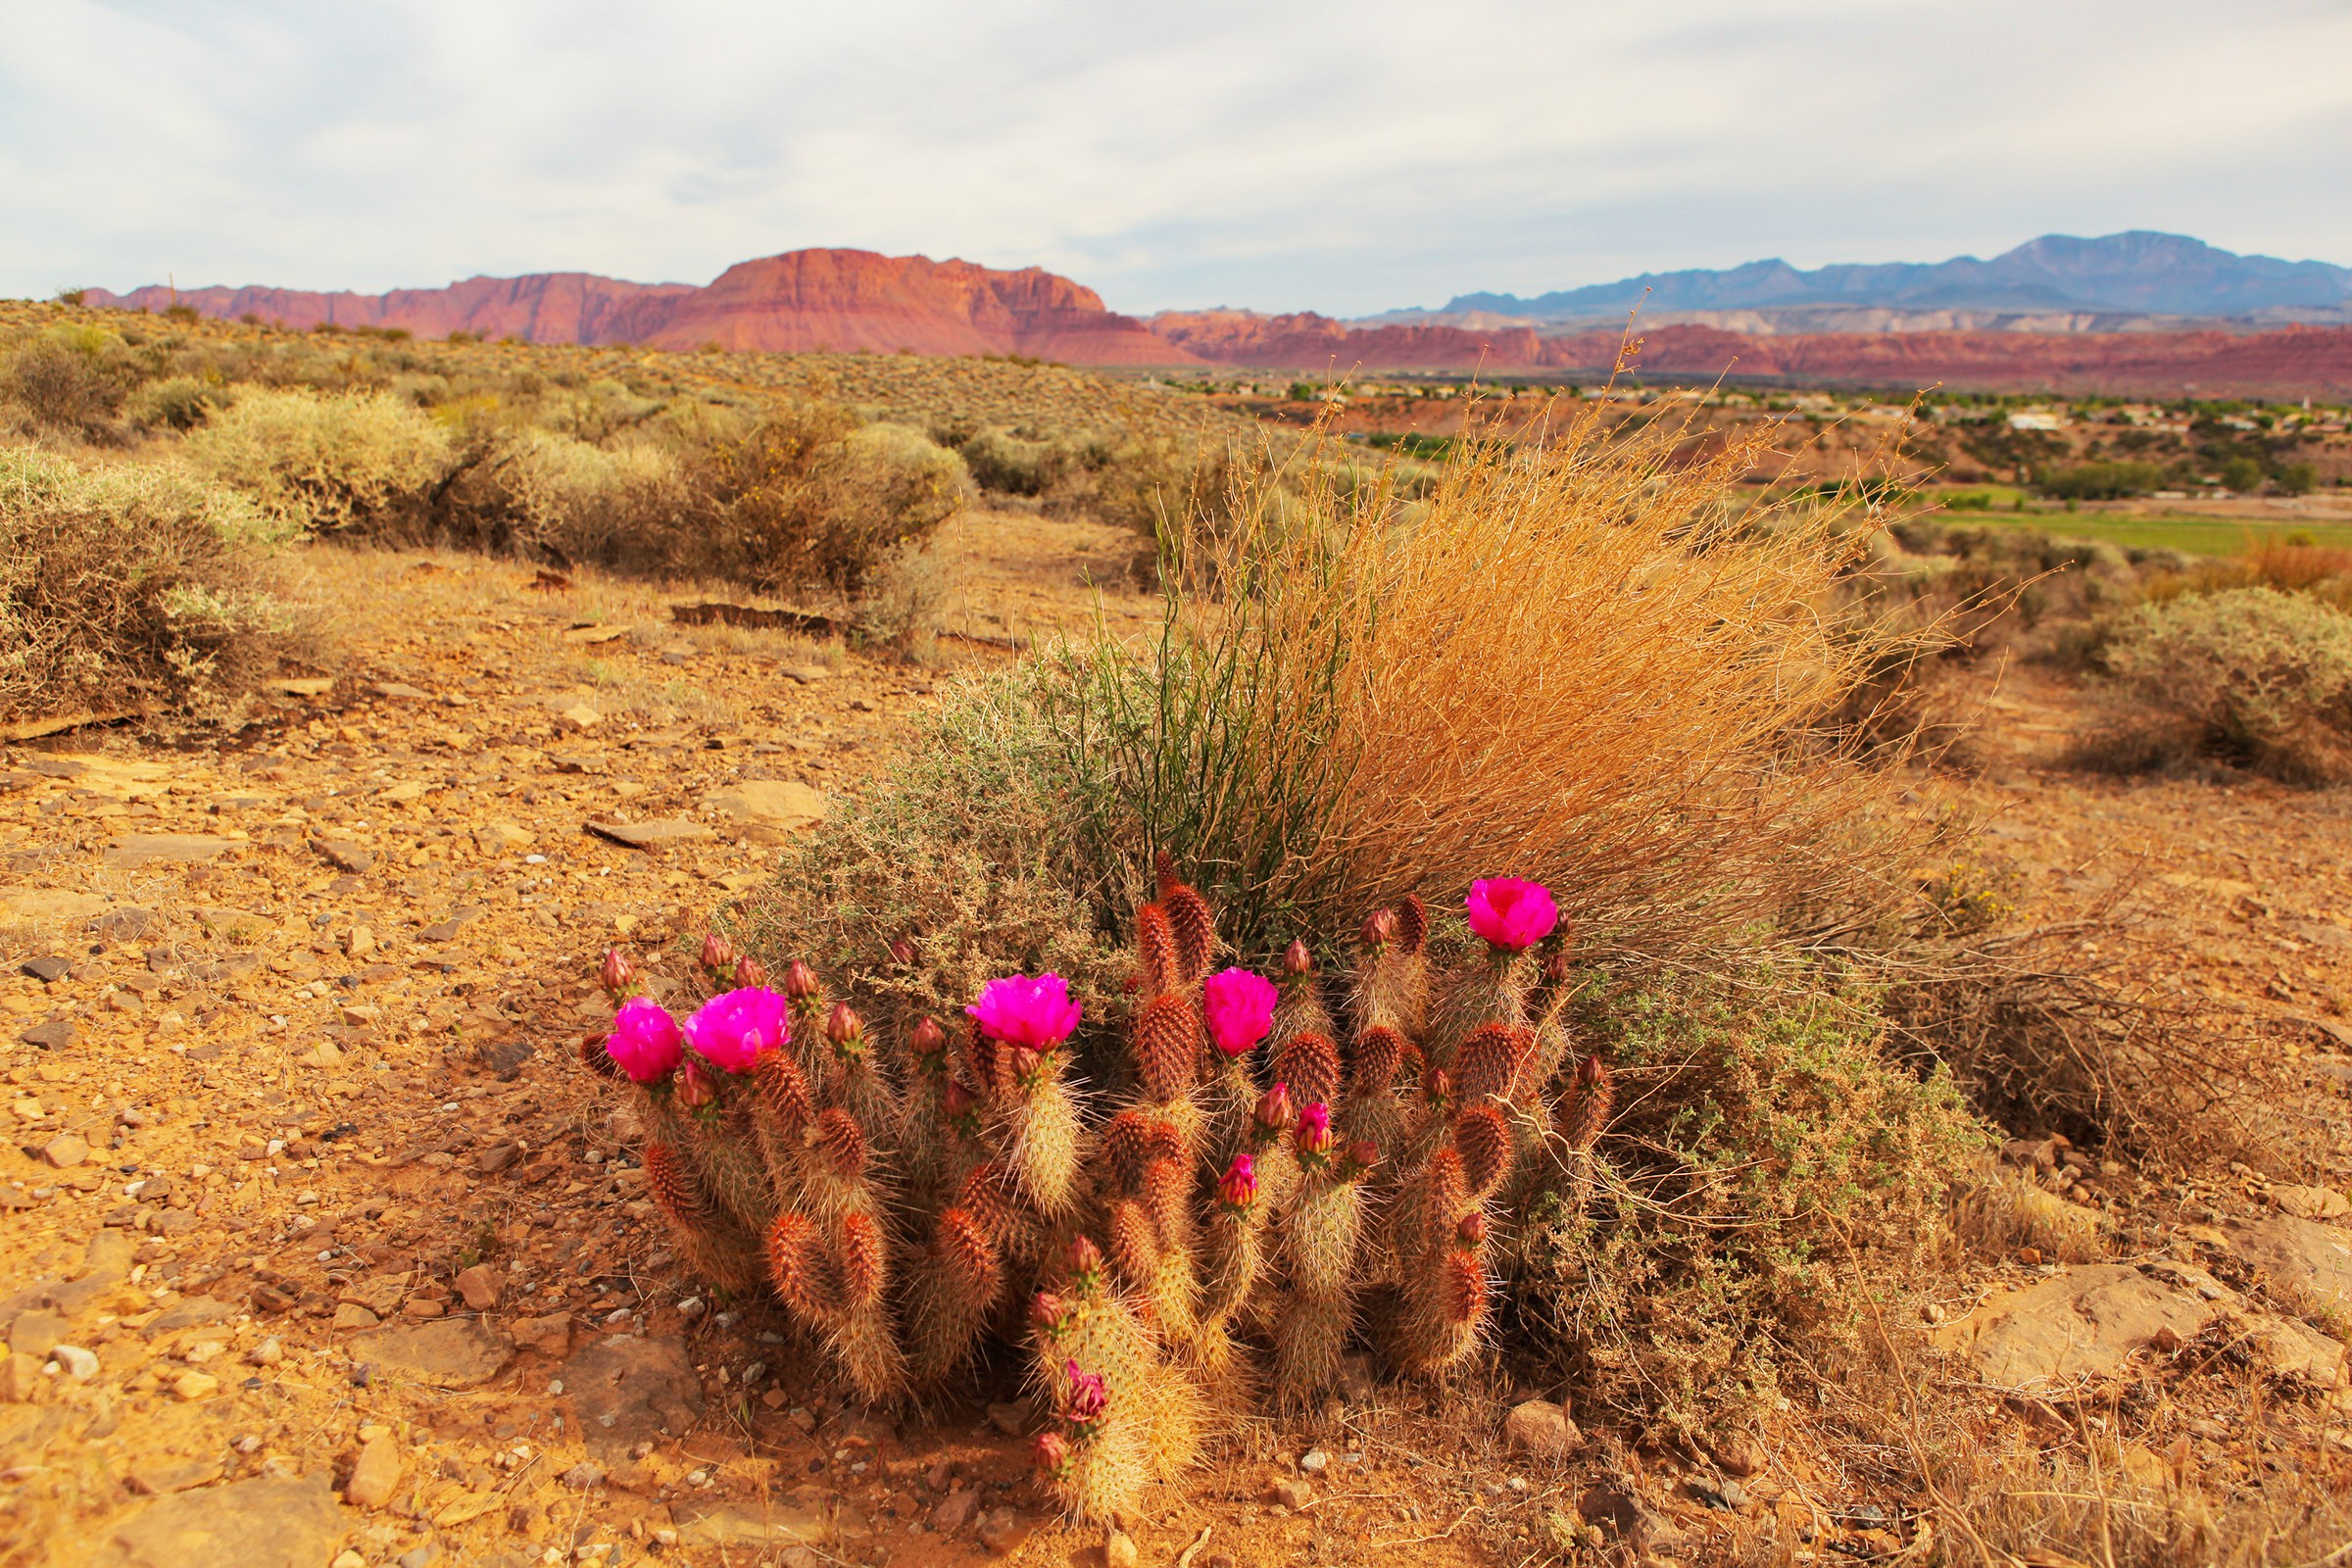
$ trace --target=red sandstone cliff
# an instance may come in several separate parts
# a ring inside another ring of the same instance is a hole
[[[123,295],[89,289],[90,305],[158,310],[176,302],[224,319],[247,316],[303,329],[328,320],[346,326],[396,327],[435,338],[456,330],[537,342],[642,343],[686,351],[711,343],[734,350],[906,350],[929,355],[1016,354],[1079,363],[1167,365],[1193,362],[1191,355],[1153,335],[1139,321],[1105,311],[1099,294],[1039,268],[1007,272],[963,262],[891,257],[856,250],[806,250],[737,265],[708,286],[631,283],[576,272],[470,279],[439,289],[401,290],[381,295],[305,292],[259,287],[172,290],[152,286]]]

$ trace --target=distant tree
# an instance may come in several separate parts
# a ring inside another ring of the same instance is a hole
[[[2290,495],[2307,495],[2316,487],[2318,480],[2316,466],[2309,461],[2282,465],[2274,476],[2274,483],[2280,492]]]
[[[2220,467],[2219,474],[2223,487],[2235,492],[2250,492],[2260,485],[2263,475],[2261,464],[2255,459],[2241,455],[2228,459]]]

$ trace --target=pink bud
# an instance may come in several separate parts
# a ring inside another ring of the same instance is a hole
[[[1312,954],[1302,940],[1294,939],[1285,951],[1282,961],[1282,967],[1285,974],[1295,977],[1305,976],[1313,971]]]
[[[1059,1432],[1050,1430],[1038,1433],[1033,1444],[1033,1459],[1038,1468],[1051,1476],[1058,1476],[1069,1464],[1072,1450],[1069,1441]]]
[[[917,955],[915,947],[911,941],[903,938],[892,941],[889,945],[888,951],[893,961],[901,965],[910,965],[915,961]]]
[[[714,975],[730,970],[736,960],[736,954],[728,940],[720,933],[713,931],[707,933],[703,941],[700,954],[700,963]]]
[[[600,984],[610,997],[616,999],[631,988],[635,979],[635,968],[618,949],[608,949],[604,954],[599,972]]]
[[[1070,1244],[1068,1257],[1071,1272],[1082,1284],[1099,1279],[1103,1266],[1103,1257],[1098,1246],[1088,1237],[1081,1235]]]
[[[1461,1218],[1456,1227],[1456,1237],[1459,1244],[1466,1248],[1475,1249],[1483,1244],[1488,1234],[1488,1222],[1483,1212],[1474,1210]]]
[[[846,1003],[837,1003],[832,1009],[827,1022],[827,1036],[841,1054],[856,1054],[861,1047],[863,1030],[861,1017]]]
[[[1074,1427],[1084,1427],[1101,1418],[1107,1408],[1107,1389],[1100,1374],[1083,1372],[1073,1359],[1065,1364],[1071,1386],[1061,1411],[1062,1418]]]
[[[1395,941],[1397,935],[1397,919],[1393,909],[1381,908],[1366,918],[1360,933],[1360,940],[1363,946],[1374,949],[1384,948]]]
[[[1287,1130],[1297,1118],[1287,1084],[1278,1082],[1260,1097],[1253,1110],[1253,1123],[1260,1132],[1271,1135]]]
[[[1252,1203],[1258,1190],[1252,1156],[1246,1152],[1236,1155],[1218,1182],[1219,1201],[1234,1209],[1246,1209]]]
[[[1303,1155],[1316,1156],[1326,1154],[1334,1144],[1330,1127],[1330,1110],[1328,1104],[1317,1102],[1307,1104],[1299,1114],[1297,1130],[1298,1150]]]
[[[1050,1292],[1039,1292],[1033,1298],[1030,1311],[1030,1322],[1037,1329],[1049,1335],[1057,1333],[1066,1312],[1066,1305],[1059,1296]]]
[[[687,1058],[678,1072],[678,1093],[681,1100],[690,1106],[700,1107],[715,1100],[715,1092],[708,1077],[694,1059]]]
[[[1566,951],[1552,953],[1547,958],[1544,967],[1544,974],[1547,981],[1555,986],[1565,982],[1570,972],[1570,962]]]
[[[736,984],[739,988],[765,988],[768,973],[763,964],[754,956],[747,954],[736,957],[733,971]]]
[[[1360,1171],[1368,1171],[1378,1163],[1379,1155],[1377,1145],[1368,1139],[1357,1139],[1350,1144],[1348,1152],[1348,1157],[1350,1164]]]
[[[946,1113],[951,1120],[959,1120],[972,1112],[979,1103],[979,1097],[976,1092],[959,1080],[952,1080],[947,1089],[944,1102]]]
[[[807,1000],[820,994],[821,988],[815,972],[805,960],[794,959],[788,967],[782,990],[787,997],[797,1001]]]
[[[944,1052],[948,1040],[943,1027],[935,1017],[926,1015],[917,1024],[911,1034],[909,1044],[918,1056],[934,1056]]]

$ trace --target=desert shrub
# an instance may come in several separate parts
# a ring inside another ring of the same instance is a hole
[[[960,443],[959,452],[975,482],[984,489],[1023,496],[1039,496],[1052,488],[1073,465],[1073,454],[1067,446],[1057,442],[1025,439],[1000,426],[981,428]]]
[[[2045,473],[2038,479],[2039,488],[2051,496],[2073,500],[2106,500],[2141,495],[2163,486],[2168,474],[2162,466],[2146,462],[2098,460]]]
[[[2313,596],[2352,612],[2352,550],[2294,542],[2264,540],[2239,556],[2181,564],[2176,567],[2151,574],[2141,594],[2148,602],[2162,602],[2187,595],[2206,594],[2250,587],[2264,587]]]
[[[35,447],[0,447],[0,711],[12,716],[72,710],[118,711],[231,688],[269,654],[271,639],[290,629],[289,612],[269,590],[265,555],[273,537],[269,521],[240,496],[163,466],[126,465],[88,468]]]
[[[2142,606],[2121,620],[2104,653],[2124,709],[2092,743],[2112,760],[2141,766],[2197,756],[2214,756],[2293,782],[2352,781],[2352,616],[2313,597],[2253,586]]]
[[[92,436],[105,432],[141,377],[141,366],[120,336],[90,324],[56,326],[20,344],[7,361],[0,386],[29,413],[38,425]]]
[[[223,388],[213,386],[194,375],[173,375],[143,384],[128,398],[124,414],[132,425],[141,429],[171,429],[184,432],[204,422],[217,408],[226,405],[230,398]]]
[[[478,440],[453,484],[438,528],[439,537],[455,545],[565,563],[618,560],[677,533],[695,511],[672,454],[648,443],[606,448],[545,430],[526,428]]]
[[[258,389],[247,392],[190,435],[189,453],[200,468],[247,493],[262,512],[280,526],[318,534],[411,539],[422,536],[430,493],[450,472],[455,459],[449,434],[431,416],[403,400],[384,393],[320,394],[302,390]]]
[[[1609,1061],[1620,1107],[1598,1145],[1592,1200],[1541,1213],[1519,1302],[1521,1345],[1531,1359],[1577,1379],[1580,1410],[1599,1405],[1641,1424],[1697,1438],[1705,1423],[1768,1415],[1787,1376],[1808,1383],[1863,1338],[1869,1299],[1899,1297],[1945,1237],[1948,1201],[1987,1144],[1946,1072],[1917,1076],[1889,1062],[1876,1042],[1880,1025],[1871,995],[1833,974],[1766,965],[1716,976],[1589,976],[1572,1015],[1579,1044]]]

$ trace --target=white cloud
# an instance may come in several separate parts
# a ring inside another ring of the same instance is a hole
[[[0,293],[162,280],[380,288],[545,269],[701,282],[734,261],[806,245],[850,245],[1062,270],[1126,309],[1220,303],[1359,312],[1490,287],[1532,293],[1655,268],[1726,265],[1776,253],[1799,264],[1987,254],[2045,230],[2176,229],[2236,249],[2352,261],[2352,11],[2329,0],[1694,0],[1674,9],[1550,2],[1077,5],[875,0],[860,5],[391,0],[332,5],[50,0],[14,18],[0,72]]]

